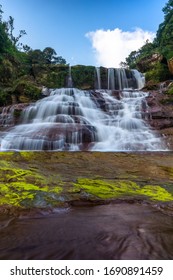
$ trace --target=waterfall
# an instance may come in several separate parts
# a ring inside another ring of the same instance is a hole
[[[140,89],[144,87],[145,83],[145,79],[143,75],[139,72],[136,70],[132,70],[121,68],[108,68],[107,71],[107,89],[111,90],[115,90],[134,89]],[[96,83],[96,89],[102,89],[102,85],[106,84],[104,80],[105,74],[101,73],[100,67],[95,67],[96,73],[96,80],[95,85]]]
[[[165,147],[161,140],[150,128],[145,120],[147,107],[145,98],[148,94],[140,91],[129,91],[125,90],[119,93],[119,96],[115,95],[113,90],[91,90],[89,91],[72,88],[64,88],[52,90],[51,95],[42,99],[28,107],[24,111],[22,124],[16,126],[9,131],[2,137],[1,144],[1,150],[58,150],[78,151],[82,150],[99,151],[149,151],[164,150]]]
[[[108,68],[108,89],[115,89],[115,71],[114,70],[116,69],[112,68]]]
[[[67,85],[68,88],[72,88],[73,87],[73,83],[71,73],[71,67],[69,64],[69,72],[68,76]]]
[[[119,89],[121,90],[125,89],[130,88],[130,86],[128,82],[128,78],[127,80],[125,69],[121,68],[122,69],[116,69],[117,77],[118,77],[118,81]]]
[[[97,85],[97,89],[101,89],[101,80],[100,71],[100,67],[96,67],[96,69],[95,67],[96,71]]]
[[[132,70],[132,71],[137,82],[138,89],[142,89],[144,87],[145,83],[145,76],[141,73],[135,69]]]

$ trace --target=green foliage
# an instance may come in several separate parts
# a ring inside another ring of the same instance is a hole
[[[171,14],[169,13],[173,11],[173,0],[169,0],[166,4],[164,8],[161,10],[164,12],[165,16],[165,18]]]
[[[16,86],[13,93],[17,96],[19,96],[19,101],[25,100],[27,101],[25,102],[33,100],[32,101],[38,100],[41,96],[41,89],[32,82],[27,80],[19,80],[19,81]],[[28,99],[26,98],[20,99],[20,96],[24,97],[28,97]]]
[[[1,84],[10,85],[13,79],[15,79],[16,75],[16,71],[15,67],[14,67],[12,62],[11,62],[7,59],[3,59],[3,60],[0,66],[0,82]]]
[[[146,72],[146,80],[151,80],[155,82],[159,82],[170,78],[171,76],[168,70],[168,67],[161,63],[165,60],[166,61],[173,57],[173,0],[169,0],[166,4],[164,8],[162,9],[164,13],[164,21],[159,25],[156,36],[152,44],[147,41],[144,46],[137,51],[133,51],[126,59],[126,63],[129,68],[135,68],[142,72]],[[156,58],[155,60],[155,56],[157,56]]]
[[[138,69],[140,71],[144,72],[148,69],[141,69],[141,64],[143,64],[143,60],[145,63],[146,59],[147,59],[151,57],[156,51],[157,53],[156,45],[153,43],[146,41],[145,45],[144,45],[137,51],[132,51],[128,57],[126,59],[126,63],[129,67],[131,69]]]
[[[26,34],[25,30],[20,30],[18,36],[14,35],[15,33],[14,23],[14,19],[11,15],[7,21],[3,21],[3,14],[2,7],[0,4],[0,88],[0,105],[4,106],[3,105],[11,103],[10,93],[18,96],[18,102],[26,102],[30,100],[37,100],[40,96],[41,88],[36,82],[46,82],[39,85],[43,85],[53,87],[57,78],[57,86],[60,87],[65,85],[65,75],[63,71],[57,74],[55,71],[48,67],[55,65],[66,64],[66,60],[60,56],[57,56],[56,52],[52,47],[47,47],[42,51],[39,49],[33,50],[27,45],[23,45],[20,41],[22,37]],[[45,70],[44,74],[40,80],[36,78],[38,78],[39,74],[35,72],[35,66],[41,67],[41,72],[44,68]],[[27,79],[23,78],[27,75]],[[7,92],[6,87],[9,87]]]
[[[67,75],[65,71],[59,71],[58,73],[53,71],[50,71],[47,75],[46,81],[45,82],[45,86],[49,88],[56,88],[56,87],[58,88],[65,87],[66,83],[66,79]]]
[[[173,85],[172,82],[168,89],[167,94],[172,95],[173,95]]]
[[[30,50],[28,53],[28,58],[29,62],[31,65],[34,64],[44,64],[45,62],[45,61],[42,51],[40,49],[36,49],[34,50]]]
[[[16,38],[13,33],[14,29],[14,18],[10,16],[8,21],[6,25],[8,35],[13,45],[18,47],[23,44],[19,43],[20,38],[24,36],[25,34],[26,36],[26,31],[24,30],[20,30],[18,35]]]
[[[43,53],[43,56],[45,60],[49,65],[50,63],[51,65],[52,61],[56,55],[56,51],[53,49],[49,47],[48,47],[44,49],[42,53]]]
[[[0,106],[5,106],[11,103],[11,97],[8,91],[3,90],[5,89],[0,88]]]
[[[146,82],[149,81],[153,81],[155,83],[161,82],[167,80],[171,78],[171,75],[168,69],[167,65],[163,64],[159,62],[157,62],[153,67],[152,69],[146,72],[145,76]]]
[[[158,46],[160,53],[168,59],[170,59],[173,55],[173,10],[170,10],[170,13],[165,16],[165,18],[164,22],[160,24],[157,33],[156,38],[155,40]]]
[[[37,64],[41,65],[48,64],[66,64],[66,60],[61,57],[59,57],[56,55],[56,51],[50,47],[46,47],[42,52],[40,49],[32,50],[30,49],[28,52],[28,58],[30,63],[33,64]]]
[[[88,66],[79,65],[72,67],[72,69],[71,70],[73,79],[74,87],[75,87],[83,89],[90,89],[94,88],[94,79],[95,67],[91,66]]]
[[[126,59],[126,64],[130,67],[128,68],[132,69],[136,68],[137,61],[138,55],[139,57],[139,52],[135,51],[132,51]]]
[[[57,55],[56,51],[52,48],[50,47],[48,47],[44,49],[42,53],[43,53],[43,58],[44,56],[45,63],[52,64],[66,64],[66,60],[60,56],[57,56]]]

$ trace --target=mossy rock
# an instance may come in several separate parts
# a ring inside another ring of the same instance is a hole
[[[46,177],[35,170],[31,170],[18,168],[13,168],[10,163],[3,161],[0,168],[0,179],[1,177],[0,186],[0,205],[8,205],[20,207],[47,207],[51,205],[59,204],[59,196],[62,191],[62,185],[59,181],[60,186],[57,186],[58,180],[52,182],[51,179]]]
[[[145,74],[146,83],[147,82],[152,81],[152,83],[157,83],[162,82],[168,80],[172,77],[170,72],[169,71],[168,66],[165,64],[159,62],[155,64],[152,69],[148,70]]]
[[[71,72],[73,84],[74,87],[79,88],[85,90],[85,89],[89,90],[90,89],[94,89],[95,83],[95,67],[91,66],[78,65],[71,67]]]
[[[169,86],[167,91],[166,92],[167,94],[173,96],[173,84],[172,82]]]
[[[12,64],[13,63],[9,61],[11,60],[5,59],[0,63],[0,84],[8,86],[12,84],[13,80],[17,77],[17,71],[16,67]]]
[[[110,199],[136,197],[141,197],[154,201],[160,201],[164,202],[169,201],[173,201],[173,195],[167,191],[167,190],[160,186],[154,185],[148,185],[140,186],[136,183],[137,182],[120,180],[114,181],[95,180],[84,178],[80,178],[75,185],[75,187],[74,191],[77,191],[82,190],[96,197],[103,199]]]
[[[19,102],[24,103],[30,102],[31,101],[35,101],[41,98],[41,87],[40,87],[33,82],[28,80],[22,80],[22,79],[18,81],[16,87],[15,85],[13,93],[16,97],[17,96]]]
[[[158,153],[136,153],[108,153],[94,152],[90,153],[82,152],[76,152],[72,153],[64,152],[12,152],[0,152],[0,206],[6,208],[7,206],[12,207],[32,208],[37,207],[42,208],[58,206],[60,205],[64,207],[76,201],[84,201],[98,203],[107,203],[111,201],[136,201],[145,202],[156,205],[171,203],[173,202],[173,170],[172,165],[173,163],[172,154]]]

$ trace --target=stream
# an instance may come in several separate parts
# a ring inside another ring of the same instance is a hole
[[[1,216],[0,221],[0,259],[7,260],[11,259],[16,260],[42,259],[77,260],[97,260],[101,259],[110,260],[118,260],[143,259],[147,260],[158,259],[173,259],[173,217],[165,214],[161,212],[157,209],[149,205],[134,203],[124,203],[92,206],[73,206],[69,208],[56,209],[51,213],[42,212],[29,215],[22,214],[18,217]]]

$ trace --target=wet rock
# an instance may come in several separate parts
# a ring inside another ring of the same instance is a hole
[[[112,153],[90,152],[67,152],[0,152],[1,159],[0,166],[0,209],[4,212],[13,213],[13,208],[22,209],[30,209],[34,208],[45,209],[50,209],[56,207],[66,207],[69,205],[84,203],[95,205],[116,202],[127,201],[145,203],[152,205],[172,205],[173,201],[173,191],[172,187],[173,181],[173,158],[171,152],[159,153]]]
[[[29,103],[21,103],[17,104],[11,105],[5,107],[1,107],[0,110],[0,126],[13,126],[19,123],[20,119],[20,117],[24,109],[28,106],[29,106]]]

